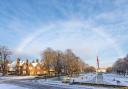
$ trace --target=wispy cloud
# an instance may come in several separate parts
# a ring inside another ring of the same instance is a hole
[[[76,19],[67,21],[63,21],[55,22],[52,24],[47,24],[43,27],[40,28],[36,31],[32,33],[23,39],[23,40],[19,45],[17,49],[16,53],[22,54],[32,55],[36,54],[36,55],[40,54],[41,51],[47,47],[51,47],[55,49],[59,49],[63,50],[69,48],[73,49],[75,53],[76,53],[84,59],[88,61],[88,62],[94,60],[97,55],[105,55],[105,53],[103,54],[100,52],[104,52],[109,53],[109,50],[107,49],[112,49],[111,51],[115,52],[116,56],[122,56],[123,52],[113,38],[108,35],[105,31],[105,29],[98,27],[94,26],[88,22]],[[49,35],[44,36],[44,35],[49,33],[50,30],[51,32],[50,36],[52,37],[53,34],[53,36],[58,35],[59,36],[54,37],[49,40],[44,40],[47,39]],[[83,35],[87,33],[90,36]],[[87,59],[91,59],[92,60],[87,60]],[[104,57],[105,56],[101,57],[104,58]],[[57,31],[57,34],[56,33]]]
[[[95,65],[95,58],[98,54],[101,57],[103,64],[108,64],[105,59],[109,59],[110,62],[114,62],[111,60],[117,60],[115,59],[119,57],[126,54],[128,48],[126,47],[127,43],[128,35],[127,37],[128,30],[127,32],[128,26],[127,28],[128,20],[128,8],[127,4],[128,4],[127,0],[106,0],[108,1],[100,0],[93,1],[87,0],[80,0],[76,1],[70,0],[61,0],[63,1],[55,0],[54,1],[48,0],[44,1],[40,0],[36,1],[32,0],[33,1],[25,0],[20,1],[12,0],[11,2],[7,2],[6,0],[0,3],[0,38],[4,38],[0,40],[0,44],[5,44],[10,46],[11,47],[17,51],[15,53],[18,57],[19,55],[40,56],[40,51],[41,51],[47,47],[51,47],[55,49],[58,49],[63,50],[69,48],[73,49],[74,52],[84,60],[91,64]]]

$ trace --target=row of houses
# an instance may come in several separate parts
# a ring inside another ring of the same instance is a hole
[[[47,74],[48,71],[47,70],[41,63],[37,61],[33,62],[29,62],[27,58],[25,61],[21,61],[18,57],[18,59],[15,59],[17,60],[10,63],[8,63],[7,68],[7,74],[12,75],[42,75]],[[53,69],[52,71],[54,71]]]

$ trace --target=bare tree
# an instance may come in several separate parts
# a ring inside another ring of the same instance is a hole
[[[7,71],[7,63],[9,59],[9,58],[12,53],[10,50],[11,49],[9,49],[5,46],[0,46],[0,56],[1,64],[1,68],[3,75],[5,75]]]
[[[96,71],[95,67],[91,66],[89,66],[85,68],[85,71],[86,73],[91,72],[96,72]]]
[[[73,53],[71,49],[67,49],[65,52],[64,59],[65,57],[65,70],[67,74],[72,76],[72,74],[79,74],[81,72],[83,72],[81,71],[85,68],[83,68],[85,65],[85,63],[78,57]]]
[[[106,72],[111,73],[112,71],[112,67],[108,67],[106,70]]]
[[[116,72],[118,74],[123,74],[125,77],[125,75],[128,70],[128,54],[126,57],[122,58],[120,58],[114,63],[112,68],[114,72]]]
[[[79,63],[78,61],[79,67],[78,65],[79,69],[79,73],[84,72],[85,72],[85,70],[89,65],[84,62],[84,61],[79,58]]]
[[[71,49],[67,49],[65,52],[65,70],[67,73],[67,74],[72,76],[73,72],[73,61],[75,57],[75,56]]]
[[[57,51],[55,52],[54,53],[54,57],[52,63],[52,65],[54,68],[58,77],[60,76],[61,73],[62,75],[63,62],[63,53],[61,51]]]
[[[48,48],[42,52],[42,59],[44,66],[49,72],[50,68],[54,68],[55,72],[55,74],[59,77],[61,74],[70,75],[72,76],[74,74],[78,74],[84,70],[86,66],[86,64],[78,57],[73,53],[71,49],[67,49],[65,52],[59,51],[57,49],[57,51],[50,48]]]
[[[50,48],[48,48],[44,50],[41,55],[42,57],[42,59],[44,66],[48,71],[48,75],[50,75],[50,70],[52,66],[52,61],[54,57],[53,52],[54,54],[54,50]]]

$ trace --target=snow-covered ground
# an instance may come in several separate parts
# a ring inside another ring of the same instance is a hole
[[[117,85],[117,82],[117,81],[121,81],[120,82],[118,85],[120,85],[128,86],[128,78],[127,77],[123,77],[115,74],[103,74],[103,80],[110,83],[114,85]]]
[[[38,84],[43,85],[47,85],[52,87],[52,86],[61,88],[70,89],[109,89],[111,88],[107,88],[97,87],[89,86],[75,85],[71,85],[63,83],[61,82],[63,81],[58,81],[54,79],[46,79],[48,80],[43,79],[39,79],[35,80],[37,79],[32,79],[33,78],[36,76],[9,76],[7,77],[0,77],[0,81],[5,80],[20,79],[31,79],[33,80],[19,80],[22,82],[31,82],[35,84],[35,83]],[[114,74],[103,74],[103,81],[105,81],[109,83],[110,84],[117,85],[117,80],[121,81],[120,82],[120,85],[123,85],[128,86],[128,78],[118,76]],[[95,78],[96,76],[96,74],[90,73],[88,74],[83,74],[76,78],[75,76],[75,78],[71,78],[71,81],[75,80],[73,81],[77,82],[88,82]],[[0,89],[6,89],[6,88],[1,88],[1,86],[4,87],[4,86],[6,87],[6,84],[0,84]],[[13,86],[9,85],[12,86],[8,88],[7,89],[18,89],[16,88],[11,88],[11,87],[16,87],[18,86]],[[25,89],[23,88],[17,88],[20,89]],[[114,89],[112,87],[111,89]]]
[[[117,80],[118,81],[120,81],[120,83],[118,83],[118,85],[128,86],[128,77],[121,76],[114,74],[103,74],[103,79],[101,79],[101,82],[105,83],[103,84],[108,84],[117,85]],[[71,83],[74,79],[75,82],[79,82],[83,83],[92,81],[93,79],[94,81],[94,77],[95,79],[97,75],[93,73],[88,73],[90,74],[85,74],[80,76],[76,78],[71,78]]]
[[[72,78],[70,79],[71,83],[72,81],[79,82],[87,82],[91,81],[95,76],[96,78],[96,74],[92,73],[87,73],[89,74],[84,74],[76,78]]]
[[[39,84],[51,86],[51,87],[54,86],[59,88],[60,86],[60,88],[71,89],[112,89],[114,88],[109,88],[97,87],[89,86],[75,85],[71,85],[63,83],[60,81],[54,81],[49,79],[47,80],[41,79],[39,80],[35,80],[31,81],[34,83],[38,83]]]
[[[7,80],[20,79],[32,79],[36,77],[34,76],[2,76],[1,75],[0,80]]]
[[[21,87],[9,84],[0,84],[0,89],[29,89],[27,88]]]

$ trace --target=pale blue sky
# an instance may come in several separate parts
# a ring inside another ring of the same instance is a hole
[[[128,24],[128,0],[0,0],[0,45],[5,45],[14,50],[15,52],[14,54],[16,58],[18,56],[31,59],[38,58],[40,57],[40,51],[46,49],[44,48],[50,47],[54,49],[58,49],[63,51],[69,48],[71,49],[87,63],[92,65],[96,65],[96,56],[98,55],[102,66],[108,66],[118,59],[117,58],[125,56],[128,52]]]

